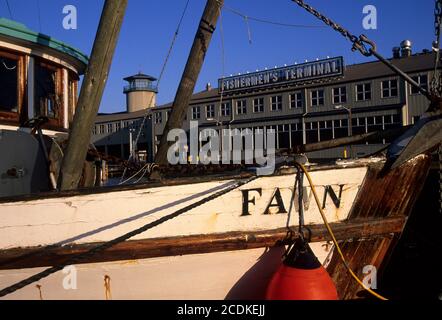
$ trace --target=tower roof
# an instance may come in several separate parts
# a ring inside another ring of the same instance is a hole
[[[135,80],[139,79],[152,81],[156,81],[157,79],[155,77],[141,73],[138,73],[138,74],[124,78],[124,80],[129,82]]]

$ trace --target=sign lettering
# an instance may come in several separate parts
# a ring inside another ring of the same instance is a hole
[[[280,84],[295,83],[310,80],[338,76],[342,76],[344,73],[344,62],[343,57],[338,57],[280,68],[236,76],[219,79],[219,90],[224,92],[251,89],[255,87],[271,86],[273,85]]]

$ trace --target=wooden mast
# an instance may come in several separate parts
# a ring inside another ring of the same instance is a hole
[[[83,167],[90,141],[92,132],[91,130],[98,112],[101,100],[108,76],[128,1],[129,0],[106,0],[104,6],[90,59],[82,87],[72,127],[70,133],[67,149],[62,164],[60,178],[60,186],[61,190],[73,190],[77,188],[81,177]]]
[[[167,157],[167,153],[171,143],[167,141],[167,136],[170,130],[177,128],[181,128],[186,115],[191,98],[195,88],[196,82],[200,72],[220,14],[220,8],[223,4],[224,0],[208,0],[198,28],[192,48],[174,101],[171,114],[165,127],[158,151],[156,155],[155,162],[164,165],[168,164]]]

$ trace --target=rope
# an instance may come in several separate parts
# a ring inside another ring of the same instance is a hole
[[[63,269],[67,266],[78,264],[85,260],[120,243],[124,242],[135,236],[145,232],[178,217],[179,216],[216,199],[229,193],[257,179],[257,176],[250,177],[252,178],[237,182],[231,186],[224,189],[196,202],[174,212],[155,221],[145,225],[140,228],[125,234],[115,239],[102,244],[84,253],[78,255],[66,260],[65,262],[57,266],[54,266],[43,271],[15,284],[0,291],[0,297],[3,297],[13,293],[29,285],[39,281]]]
[[[190,0],[187,0],[187,2],[179,22],[175,33],[170,46],[161,70],[157,83],[157,88],[159,88],[165,72],[166,68],[171,56],[174,47],[177,39],[186,13],[190,2]],[[139,129],[137,136],[133,145],[137,146],[147,119],[152,114],[148,111],[144,117]],[[121,185],[127,171],[127,166],[124,171],[120,181],[120,185]],[[152,96],[149,103],[149,107],[151,105],[153,100],[154,96]],[[133,157],[132,153],[127,161],[131,161]],[[152,117],[152,121],[154,121],[153,116]]]
[[[304,173],[308,180],[312,190],[314,197],[327,230],[330,235],[341,260],[348,271],[355,281],[362,287],[371,294],[377,298],[381,300],[388,300],[388,299],[379,294],[375,292],[364,284],[353,271],[348,264],[344,255],[332,230],[323,210],[317,193],[311,177],[309,173],[305,167],[299,163],[295,163]]]
[[[10,17],[12,20],[14,19],[13,16],[9,1],[10,0],[5,0],[6,4]]]

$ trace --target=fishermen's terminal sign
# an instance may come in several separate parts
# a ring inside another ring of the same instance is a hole
[[[306,81],[329,77],[342,76],[344,72],[344,62],[343,57],[338,57],[327,59],[279,68],[241,75],[224,78],[219,80],[219,88],[225,92],[241,90],[247,90],[256,87],[261,87],[270,86],[278,84],[293,83]]]

